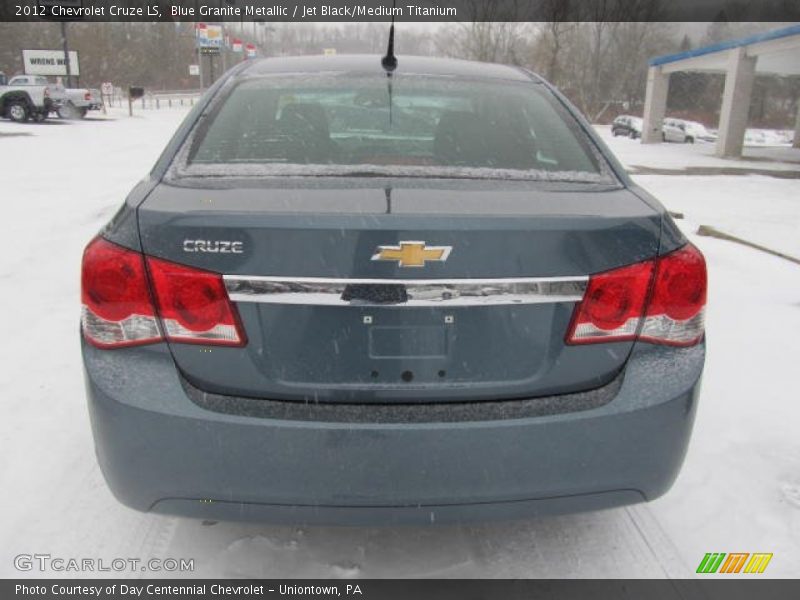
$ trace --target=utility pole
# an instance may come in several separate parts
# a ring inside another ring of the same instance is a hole
[[[225,21],[220,21],[221,32],[222,36],[222,44],[220,50],[221,54],[222,72],[224,73],[227,69],[226,61],[227,41],[225,25]],[[222,0],[218,0],[218,5],[221,10],[222,8]],[[228,4],[232,4],[230,1]]]
[[[196,44],[197,62],[199,69],[199,75],[200,89],[202,90],[204,89],[203,76],[203,71],[202,56],[200,47],[196,39],[195,44]]]
[[[67,29],[67,21],[61,21],[61,31],[62,43],[65,61],[66,75],[66,87],[68,88],[72,87],[71,76],[71,68],[68,42]]]

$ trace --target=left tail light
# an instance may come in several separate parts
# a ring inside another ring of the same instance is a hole
[[[98,347],[109,348],[154,343],[165,339],[174,342],[214,345],[243,346],[246,340],[236,309],[228,298],[221,275],[142,255],[141,253],[118,246],[101,238],[95,238],[84,251],[82,271],[82,328],[87,340]]]
[[[87,101],[91,101],[92,99],[92,97],[91,93],[87,91],[84,96],[84,100]]]
[[[86,339],[98,347],[119,347],[153,343],[163,340],[149,289],[143,255],[139,253],[116,245],[101,238],[96,238],[86,248],[83,256],[81,282],[82,328]]]
[[[154,291],[166,338],[171,341],[212,345],[242,346],[247,342],[236,309],[230,301],[221,275],[155,258],[147,257],[147,264],[152,278]]]

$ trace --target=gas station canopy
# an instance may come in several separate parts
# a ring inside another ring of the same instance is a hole
[[[643,143],[658,143],[662,141],[661,125],[666,111],[666,103],[670,74],[676,72],[696,72],[719,73],[726,75],[721,109],[716,154],[723,157],[737,157],[741,155],[753,85],[756,74],[787,76],[800,76],[800,24],[759,34],[727,41],[679,53],[657,57],[650,60],[644,114]],[[800,107],[795,127],[795,147],[799,147]]]

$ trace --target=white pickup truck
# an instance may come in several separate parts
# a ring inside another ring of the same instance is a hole
[[[51,97],[54,101],[53,108],[60,118],[71,119],[83,118],[89,110],[100,108],[102,105],[99,97],[95,97],[91,90],[84,88],[65,88],[60,85],[50,83],[44,76],[20,75],[12,78],[9,82],[9,86],[48,86]]]
[[[47,118],[48,114],[53,111],[58,111],[61,105],[60,95],[44,79],[44,83],[29,83],[23,84],[15,83],[16,77],[9,82],[5,82],[5,75],[0,72],[0,116],[19,122],[25,122],[31,118],[38,122],[42,121]]]

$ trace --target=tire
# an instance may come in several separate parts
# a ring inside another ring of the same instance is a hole
[[[662,131],[662,142],[666,142],[667,141],[666,136]]]
[[[79,112],[74,105],[70,102],[61,106],[57,111],[58,116],[63,119],[67,120],[71,120],[79,118]]]
[[[6,109],[6,116],[11,120],[20,123],[27,122],[30,116],[30,109],[24,101],[17,100],[11,102]]]
[[[82,108],[78,109],[77,114],[78,112],[78,118],[83,119],[86,115],[88,111],[88,109],[84,107],[85,108]]]
[[[636,131],[631,131],[629,134],[630,139],[636,140],[638,137],[638,135]]]
[[[693,137],[689,136],[687,136],[685,140],[685,143],[694,144],[695,141]]]

